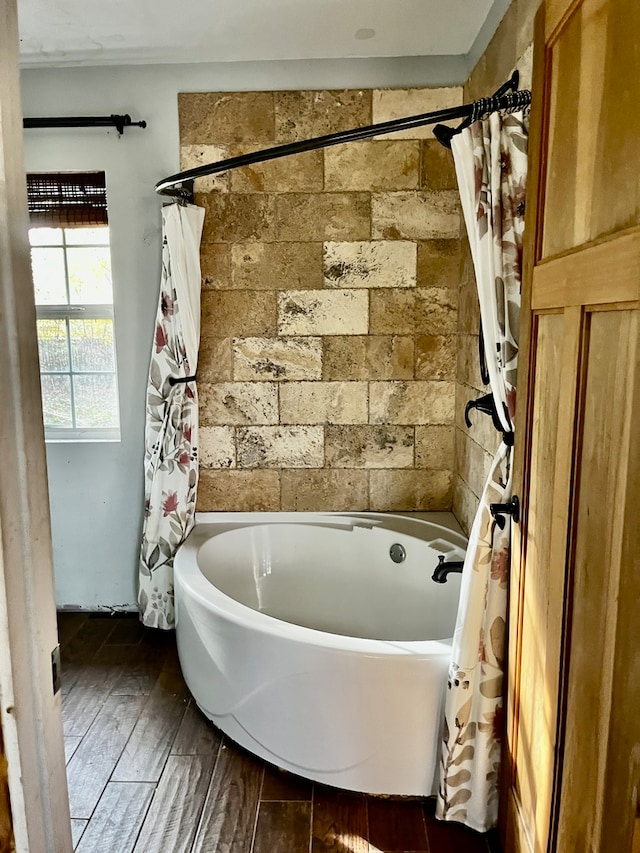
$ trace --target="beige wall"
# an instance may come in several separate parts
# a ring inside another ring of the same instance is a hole
[[[453,482],[453,511],[464,530],[469,531],[499,438],[488,417],[476,412],[471,412],[472,428],[468,429],[464,421],[464,409],[468,400],[484,395],[488,390],[480,381],[478,362],[478,343],[479,311],[476,286],[467,238],[463,239],[459,292],[457,373],[456,378],[455,455]],[[478,62],[464,88],[465,102],[490,95],[509,77],[516,66],[520,72],[520,88],[530,88],[534,15],[540,0],[515,0],[509,8],[488,48]]]
[[[202,179],[196,186],[197,200],[206,210],[202,248],[203,288],[202,339],[198,371],[201,415],[199,509],[204,510],[420,510],[452,507],[460,214],[451,157],[424,129],[297,155]],[[439,89],[318,91],[180,94],[181,164],[184,168],[257,149],[461,103],[461,88]]]

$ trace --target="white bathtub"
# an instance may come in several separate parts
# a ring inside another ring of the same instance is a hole
[[[176,629],[179,657],[186,682],[203,712],[238,744],[279,767],[308,778],[342,788],[376,794],[428,795],[434,793],[441,717],[461,575],[452,574],[444,585],[430,580],[441,553],[448,560],[462,560],[467,542],[449,513],[398,515],[323,513],[198,513],[195,527],[175,558]],[[393,562],[388,552],[393,544],[402,544],[407,556],[402,563]]]

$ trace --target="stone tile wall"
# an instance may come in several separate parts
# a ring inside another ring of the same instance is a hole
[[[418,129],[271,161],[196,181],[197,200],[206,210],[202,249],[202,338],[198,371],[201,408],[201,474],[198,507],[203,510],[416,510],[452,508],[458,293],[460,258],[460,212],[451,155],[432,138],[431,128]],[[258,149],[462,103],[461,88],[442,89],[215,93],[189,93],[179,95],[181,166],[185,168]]]
[[[482,385],[478,365],[478,344],[479,310],[475,280],[467,238],[463,240],[459,296],[455,436],[455,457],[453,483],[453,511],[463,528],[468,534],[477,509],[479,498],[500,438],[487,417],[476,412],[472,413],[473,428],[468,429],[464,421],[464,408],[467,401],[483,395],[489,390]],[[530,88],[534,16],[539,4],[538,0],[513,0],[489,46],[475,67],[464,89],[465,102],[492,94],[511,74],[515,66],[520,71],[520,88]]]

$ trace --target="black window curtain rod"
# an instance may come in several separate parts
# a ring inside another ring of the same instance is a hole
[[[189,169],[163,179],[155,185],[156,193],[184,201],[191,201],[193,197],[193,181],[197,178],[257,163],[308,151],[359,140],[396,131],[437,123],[433,135],[446,147],[451,147],[451,138],[462,129],[477,120],[497,111],[513,112],[529,105],[531,101],[531,93],[527,90],[517,91],[519,76],[517,69],[510,79],[491,96],[465,105],[393,120],[359,128],[355,128],[257,151]],[[439,123],[462,119],[462,124],[454,128]]]
[[[146,121],[133,122],[129,114],[120,115],[114,114],[107,116],[84,116],[23,118],[23,129],[33,129],[69,127],[73,128],[84,127],[115,127],[119,135],[123,134],[125,128],[135,126],[146,128]]]

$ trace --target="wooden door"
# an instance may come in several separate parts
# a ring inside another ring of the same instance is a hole
[[[539,13],[536,40],[523,303],[523,334],[517,422],[516,490],[523,502],[523,520],[514,538],[510,616],[510,650],[505,793],[501,827],[505,850],[568,853],[631,853],[640,784],[640,406],[639,318],[640,274],[640,3],[636,0],[548,0]]]
[[[11,815],[17,853],[66,853],[72,849],[62,733],[60,693],[54,695],[51,653],[57,643],[57,636],[45,452],[41,405],[33,287],[30,273],[27,222],[26,187],[22,154],[22,120],[18,80],[18,34],[16,0],[0,0],[0,362],[2,369],[0,424],[0,721],[7,760]]]

